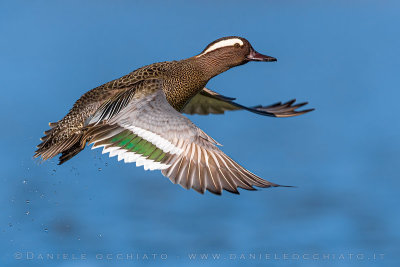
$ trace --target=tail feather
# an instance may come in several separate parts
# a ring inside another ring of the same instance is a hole
[[[49,123],[50,129],[44,132],[46,134],[41,139],[42,143],[37,146],[37,150],[35,151],[34,158],[40,158],[44,161],[52,158],[62,153],[59,164],[61,164],[74,156],[80,152],[84,147],[86,142],[81,142],[82,136],[84,136],[80,133],[76,133],[70,136],[66,136],[64,131],[58,127],[57,128],[58,123]]]
[[[49,126],[52,128],[56,127],[58,124],[58,122],[49,122]]]
[[[85,148],[85,143],[83,143],[83,146],[80,142],[76,142],[75,144],[68,149],[62,152],[62,155],[60,156],[58,165],[60,165],[64,163],[76,155]]]

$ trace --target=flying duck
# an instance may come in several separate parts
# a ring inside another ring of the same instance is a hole
[[[268,62],[276,61],[276,58],[258,53],[245,38],[232,36],[218,39],[210,44],[198,55],[183,60],[156,63],[142,67],[118,79],[106,83],[87,92],[77,100],[67,115],[57,122],[49,123],[50,128],[41,139],[42,143],[38,145],[34,157],[44,160],[52,158],[61,153],[58,164],[62,164],[76,155],[85,148],[86,144],[93,144],[92,149],[102,147],[104,152],[127,163],[136,162],[136,166],[144,166],[144,170],[159,170],[174,183],[188,189],[192,188],[202,194],[207,190],[215,194],[221,194],[223,189],[232,193],[239,194],[238,188],[257,190],[253,187],[276,187],[280,185],[265,180],[245,169],[217,148],[221,145],[181,114],[220,114],[232,110],[245,110],[261,115],[273,117],[290,117],[300,115],[313,110],[309,109],[298,111],[297,109],[308,103],[295,104],[295,100],[264,106],[247,107],[235,102],[235,98],[224,96],[205,87],[211,78],[233,67],[245,64],[251,61]]]

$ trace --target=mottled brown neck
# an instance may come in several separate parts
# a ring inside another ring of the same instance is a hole
[[[208,80],[204,80],[203,74],[198,65],[190,58],[183,60],[171,62],[165,73],[163,86],[166,97],[169,103],[178,111],[182,110],[188,101],[203,89],[206,84]]]
[[[168,101],[176,110],[181,111],[188,102],[205,87],[210,79],[234,66],[230,61],[228,55],[221,53],[211,53],[178,61],[172,62],[167,73],[167,77],[164,83],[164,89]]]
[[[225,55],[223,54],[214,53],[210,53],[210,54],[201,55],[196,57],[191,58],[188,60],[193,60],[194,62],[198,67],[202,74],[202,78],[207,82],[212,78],[219,74],[226,71],[232,67],[234,67],[227,64],[227,59]]]

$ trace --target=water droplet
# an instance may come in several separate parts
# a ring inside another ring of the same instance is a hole
[[[28,180],[25,180],[25,179],[21,182],[24,184],[28,184]]]
[[[30,213],[30,211],[26,211],[25,214],[25,215],[29,215]]]
[[[98,168],[98,171],[102,171],[102,169],[100,168]]]
[[[26,204],[30,204],[30,200],[26,200],[26,202],[25,200]]]
[[[48,228],[44,228],[44,231],[47,232],[48,232]]]
[[[42,193],[40,196],[40,198],[44,198],[46,196]]]

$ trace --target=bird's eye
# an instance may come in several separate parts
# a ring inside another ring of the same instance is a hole
[[[235,43],[234,46],[236,48],[240,48],[240,44],[239,43]]]

